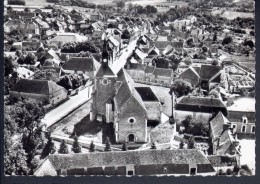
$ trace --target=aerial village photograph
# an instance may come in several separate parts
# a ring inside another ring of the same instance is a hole
[[[255,176],[255,143],[256,122],[255,115],[255,59],[256,55],[255,42],[255,0],[4,0],[4,36],[4,149],[4,176],[11,176],[162,176]]]

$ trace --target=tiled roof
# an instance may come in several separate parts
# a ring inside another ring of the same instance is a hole
[[[223,126],[224,124],[228,124],[229,122],[225,116],[220,112],[210,121],[210,125],[212,132],[213,139],[217,138],[218,137],[219,137],[223,130]]]
[[[64,65],[61,67],[65,70],[84,71],[91,72],[93,71],[96,71],[97,69],[96,67],[95,69],[94,61],[95,59],[91,57],[71,57],[73,58],[69,58],[69,59],[66,63],[65,61]]]
[[[59,90],[60,91],[65,88],[58,85],[54,82],[53,81],[41,80],[34,80],[22,79],[18,81],[10,91],[14,91],[27,93],[38,94],[46,95],[59,94]]]
[[[31,51],[35,51],[43,44],[40,42],[35,42],[23,41],[22,44],[22,48],[31,48]]]
[[[78,168],[82,168],[86,167],[88,168],[99,167],[106,166],[104,167],[115,166],[123,166],[133,164],[137,166],[140,165],[166,164],[190,164],[194,163],[199,164],[206,164],[204,165],[211,164],[206,157],[199,151],[195,149],[175,149],[173,150],[156,150],[134,151],[130,151],[100,152],[87,153],[71,154],[52,154],[48,156],[48,159],[51,163],[55,170],[64,169]],[[212,165],[207,172],[214,172]]]
[[[243,116],[247,117],[249,123],[255,123],[256,121],[255,112],[246,112],[236,111],[232,111],[228,110],[228,114],[227,117],[230,121],[231,122],[242,122],[242,118]]]
[[[186,96],[183,96],[177,103],[175,107],[176,110],[190,111],[199,112],[205,112],[209,113],[221,111],[225,116],[227,113],[226,107],[221,100],[217,98],[205,97]]]
[[[208,65],[201,65],[200,74],[201,80],[209,80],[221,70],[221,67],[220,66]]]
[[[154,75],[157,76],[172,77],[173,73],[173,70],[171,69],[159,68],[155,68],[153,72]]]

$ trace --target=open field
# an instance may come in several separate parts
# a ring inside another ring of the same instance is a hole
[[[232,20],[238,17],[245,18],[254,17],[254,14],[249,12],[250,13],[241,12],[237,12],[229,10],[225,10],[221,9],[219,10],[214,10],[210,13],[212,13],[212,15],[216,15],[219,14],[223,17],[228,18],[226,19]]]

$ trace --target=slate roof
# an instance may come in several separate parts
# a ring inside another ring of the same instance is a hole
[[[157,76],[172,77],[173,73],[173,70],[171,69],[159,68],[155,68],[153,72],[154,75]]]
[[[183,96],[176,104],[175,109],[178,110],[189,111],[200,112],[204,112],[209,113],[221,111],[225,116],[227,113],[226,107],[221,100],[217,98],[205,97],[186,96]]]
[[[70,57],[68,61],[63,64],[62,68],[65,70],[67,70],[82,71],[93,72],[91,71],[96,71],[97,69],[94,63],[97,62],[94,58],[90,57]]]
[[[157,97],[150,87],[135,87],[135,88],[140,95],[143,101],[159,101]]]
[[[130,75],[123,69],[121,69],[118,73],[118,77],[117,81],[121,81],[122,82],[119,88],[115,97],[115,103],[118,109],[121,109],[125,104],[128,100],[129,98],[134,97],[137,101],[143,108],[146,112],[146,109],[142,99],[140,95],[136,90],[134,87],[134,82]]]
[[[225,124],[229,124],[229,120],[220,112],[210,121],[210,126],[212,131],[212,135],[213,139],[214,139],[220,136],[223,130],[223,125]]]
[[[165,55],[166,55],[172,52],[173,51],[173,47],[170,45],[169,45],[161,52]]]
[[[201,65],[200,72],[201,81],[202,80],[209,80],[221,70],[221,67],[220,66],[208,65]]]
[[[65,88],[58,85],[54,82],[53,81],[41,80],[34,80],[22,79],[18,81],[10,91],[22,92],[27,93],[37,94],[48,95],[56,94],[56,95],[60,94],[58,92]]]
[[[148,50],[148,55],[159,55],[160,54],[160,50],[155,46],[154,46]]]
[[[216,152],[220,155],[224,155],[224,154],[228,153],[228,151],[230,147],[232,144],[232,140],[233,138],[231,134],[231,131],[227,129],[227,130],[224,131],[221,135],[219,139],[219,145],[216,150]]]
[[[130,63],[130,67],[129,70],[133,69],[138,70],[144,70],[145,69],[145,65],[137,63]]]
[[[86,167],[88,168],[99,167],[106,166],[104,167],[115,166],[123,166],[131,164],[137,165],[170,164],[192,164],[190,163],[202,164],[206,166],[210,164],[209,160],[199,151],[195,149],[176,149],[172,150],[156,150],[134,151],[129,151],[125,152],[121,151],[109,152],[96,152],[90,153],[68,154],[52,154],[48,156],[48,159],[51,163],[55,170],[64,169],[78,168],[82,168]],[[206,172],[214,172],[212,165]]]
[[[228,114],[227,117],[230,121],[231,122],[242,122],[242,118],[243,116],[247,117],[248,121],[248,123],[255,123],[256,121],[255,112],[248,112],[232,111],[228,110]]]
[[[116,76],[112,69],[106,64],[102,63],[97,72],[95,76],[96,77],[101,78],[105,76],[109,76],[116,77]]]

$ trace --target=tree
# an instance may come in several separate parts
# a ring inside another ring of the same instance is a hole
[[[191,136],[188,140],[187,146],[188,144],[187,148],[190,149],[194,149],[195,147],[195,141],[193,136]]]
[[[183,140],[181,140],[179,145],[179,149],[183,149],[184,148],[184,144]]]
[[[122,151],[127,151],[128,149],[127,143],[125,141],[122,146]]]
[[[72,87],[72,83],[70,79],[66,74],[65,76],[60,79],[57,83],[59,85],[63,87],[67,90],[72,89],[73,85]]]
[[[75,153],[81,153],[81,147],[78,141],[78,138],[75,134],[74,139],[74,141],[72,147],[72,151]]]
[[[60,147],[58,153],[63,154],[68,154],[69,153],[67,145],[66,145],[64,140],[63,139],[60,145]]]
[[[188,58],[185,58],[181,61],[183,62],[187,65],[191,65],[192,63],[192,61],[190,57],[186,57]]]
[[[95,145],[93,140],[92,140],[90,145],[89,152],[95,152]]]
[[[214,89],[209,92],[209,96],[213,96],[213,98],[219,98],[220,96],[219,92],[216,90]]]
[[[128,3],[128,10],[131,12],[133,9],[133,4],[132,3]]]
[[[121,37],[123,39],[130,39],[130,35],[131,36],[128,30],[126,29],[125,29],[122,34]]]
[[[231,36],[227,36],[223,39],[222,44],[222,45],[226,45],[230,44],[233,40]]]
[[[8,76],[13,73],[14,69],[13,58],[9,56],[10,57],[6,57],[4,58],[5,60],[4,66],[5,72],[5,76]]]
[[[23,64],[34,65],[36,63],[37,59],[37,58],[34,54],[29,52],[25,58],[23,62],[25,63]]]
[[[219,61],[217,59],[213,59],[212,64],[213,65],[218,66],[219,65]]]
[[[48,139],[48,140],[44,148],[43,149],[41,156],[41,159],[43,159],[49,155],[50,154],[54,154],[56,152],[56,148],[53,141],[52,140],[51,136],[49,134]]]
[[[107,152],[112,150],[111,147],[111,143],[108,137],[107,138],[105,143],[105,147],[104,151],[106,151]]]
[[[157,149],[156,145],[154,141],[152,141],[151,148],[152,149]]]
[[[170,61],[169,59],[165,57],[158,56],[156,57],[152,60],[153,65],[157,67],[158,68],[167,68],[168,70]]]
[[[255,45],[253,41],[251,40],[245,40],[243,44],[244,46],[248,46],[252,49]]]
[[[205,54],[208,50],[209,49],[205,46],[204,47],[203,45],[202,50]]]
[[[171,87],[170,91],[171,95],[173,91],[175,95],[178,98],[184,95],[188,95],[192,90],[192,87],[190,83],[186,81],[181,79],[176,79],[178,80],[175,80]]]
[[[214,32],[213,39],[214,42],[218,41],[217,40],[217,32]]]
[[[191,37],[186,40],[186,44],[191,47],[194,46],[194,42],[192,37]]]
[[[178,67],[182,59],[182,58],[178,56],[175,54],[172,55],[168,57],[170,58],[168,58],[172,67],[172,70],[175,71]]]
[[[121,0],[123,1],[118,1],[116,2],[116,6],[121,9],[123,9],[125,6],[125,1]]]

